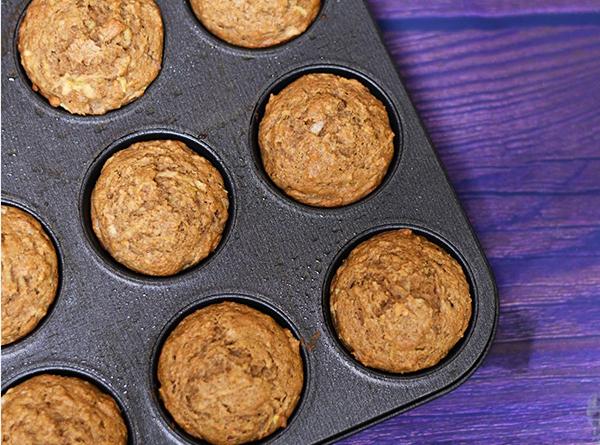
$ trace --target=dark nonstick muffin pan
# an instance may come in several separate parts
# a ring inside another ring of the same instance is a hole
[[[302,398],[287,428],[265,439],[265,443],[307,444],[329,442],[389,416],[411,408],[449,391],[468,377],[482,361],[493,336],[498,311],[497,292],[488,264],[379,36],[365,5],[361,0],[325,0],[314,24],[295,40],[269,49],[249,50],[230,46],[205,31],[184,0],[158,0],[165,26],[165,46],[162,72],[141,98],[120,109],[98,117],[74,116],[51,106],[31,89],[16,54],[17,27],[28,1],[10,0],[3,3],[2,22],[2,159],[3,203],[19,206],[38,218],[56,243],[61,266],[60,289],[52,309],[34,332],[2,350],[3,390],[26,377],[43,371],[84,376],[112,394],[120,405],[128,422],[131,444],[197,444],[176,426],[159,402],[155,372],[158,352],[168,333],[184,315],[213,301],[238,300],[269,313],[301,339],[306,378]],[[474,312],[466,335],[440,364],[416,374],[394,375],[368,369],[354,360],[337,339],[328,312],[328,286],[335,270],[351,248],[378,231],[407,226],[442,246],[461,263],[470,282]],[[117,263],[101,248],[90,227],[89,196],[104,161],[116,151],[135,141],[156,138],[178,138],[211,160],[222,173],[230,194],[230,219],[218,250],[198,265],[170,278],[153,278],[133,273]],[[285,196],[272,184],[262,168],[257,145],[257,126],[269,95],[306,72],[331,72],[361,80],[386,105],[394,131],[396,154],[386,178],[374,192],[355,204],[325,210],[302,205]]]

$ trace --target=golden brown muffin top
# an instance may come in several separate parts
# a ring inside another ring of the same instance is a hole
[[[182,428],[191,435],[217,445],[239,444],[261,439],[286,426],[287,422],[300,398],[303,385],[303,367],[299,349],[299,344],[290,331],[281,327],[269,316],[242,304],[231,302],[209,305],[193,313],[184,319],[169,336],[162,349],[159,360],[158,371],[161,397],[168,411]]]
[[[304,32],[316,18],[320,8],[320,0],[257,0],[247,1],[225,0],[218,1],[206,0],[190,0],[193,11],[202,24],[212,33],[227,42],[241,47],[252,48],[260,48],[272,46],[288,41]]]
[[[209,255],[218,246],[228,217],[228,196],[221,174],[209,161],[186,146],[183,142],[172,140],[155,140],[136,143],[110,157],[103,167],[92,193],[91,202],[91,214],[93,230],[101,243],[116,261],[139,273],[158,276],[173,275],[196,264]]]
[[[55,298],[58,286],[58,258],[53,244],[39,222],[29,214],[15,207],[2,205],[1,209],[2,213],[1,227],[2,237],[2,310],[2,319],[1,342],[3,346],[21,338],[33,330],[45,315]]]
[[[459,263],[443,250],[423,237],[407,229],[387,231],[374,236],[353,249],[336,273],[330,287],[330,310],[338,336],[356,358],[364,365],[386,371],[400,373],[417,371],[437,364],[461,338],[468,326],[471,316],[471,300],[468,282]]]
[[[55,107],[60,106],[73,114],[100,115],[124,105],[141,96],[160,71],[163,45],[163,25],[159,9],[153,0],[32,0],[20,25],[18,45],[22,64],[35,90],[40,92]]]
[[[26,444],[55,445],[125,445],[127,441],[127,429],[118,407],[113,399],[88,382],[79,378],[45,374],[41,374],[33,377],[9,389],[2,397],[2,445],[22,445]]]
[[[345,205],[357,201],[372,192],[383,180],[394,154],[393,136],[386,108],[368,89],[357,80],[344,78],[333,74],[320,73],[305,75],[293,82],[276,95],[271,95],[259,127],[259,141],[261,156],[266,172],[277,186],[294,199],[309,205],[321,207],[332,207]]]

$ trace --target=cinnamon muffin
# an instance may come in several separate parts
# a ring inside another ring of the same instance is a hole
[[[160,383],[160,395],[166,408],[180,427],[193,436],[218,445],[240,444],[261,439],[284,427],[299,401],[303,385],[303,367],[299,349],[299,344],[290,331],[281,327],[269,316],[242,304],[231,302],[225,302],[208,306],[193,313],[184,319],[167,338],[160,354],[158,366],[158,379]]]
[[[259,127],[259,145],[264,168],[274,183],[289,196],[305,204],[321,207],[332,207],[346,205],[359,200],[374,190],[382,182],[394,155],[393,134],[385,106],[359,81],[325,73],[303,75],[276,95],[271,95]]]
[[[116,153],[105,163],[91,195],[91,217],[93,230],[102,245],[116,261],[139,273],[157,276],[173,275],[196,264],[209,255],[219,244],[228,216],[228,196],[221,174],[210,162],[187,147],[185,143],[174,140],[155,140],[136,143]]]
[[[19,29],[18,46],[22,64],[32,84],[32,88],[47,98],[52,107],[61,107],[74,114],[89,115],[100,115],[123,106],[142,95],[147,87],[157,76],[161,67],[163,43],[163,25],[159,9],[153,0],[31,0]]]
[[[8,390],[2,397],[2,445],[9,445],[125,445],[127,441],[127,429],[118,407],[114,400],[93,385],[82,379],[48,374],[42,374],[33,377]]]
[[[58,260],[54,245],[38,221],[27,213],[15,207],[2,204],[1,208],[2,218],[1,224],[2,240],[2,282],[1,313],[2,319],[1,344],[5,345],[20,339],[32,331],[46,314],[56,296],[59,278],[58,271]]]
[[[312,24],[320,9],[320,0],[241,0],[223,0],[219,1],[205,0],[190,0],[193,11],[202,24],[212,33],[223,40],[237,46],[249,48],[260,48],[272,46],[288,41],[301,34]]]
[[[339,338],[357,359],[366,366],[395,373],[403,373],[421,370],[437,364],[463,336],[471,318],[471,299],[468,282],[459,263],[443,250],[423,237],[407,229],[387,231],[374,236],[356,247],[336,272],[330,287],[330,312]]]

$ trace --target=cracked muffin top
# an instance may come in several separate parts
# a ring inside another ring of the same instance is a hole
[[[249,48],[261,48],[273,46],[290,40],[303,33],[314,21],[320,9],[320,0],[253,0],[249,1],[229,0],[190,0],[193,11],[202,24],[212,33],[226,42],[237,46]]]
[[[39,374],[9,389],[2,397],[2,445],[42,444],[47,445],[125,445],[127,441],[127,428],[118,406],[112,398],[90,383],[80,378],[46,374]]]
[[[330,311],[339,338],[356,358],[366,366],[394,373],[414,372],[433,366],[443,359],[464,334],[471,318],[471,297],[468,283],[461,265],[446,252],[425,238],[407,229],[382,232],[358,245],[337,270],[330,286]]]
[[[1,314],[2,318],[1,341],[2,345],[8,344],[20,339],[32,331],[47,313],[56,296],[59,278],[58,271],[58,259],[54,245],[39,222],[31,215],[15,207],[2,204],[2,252],[2,281]]]
[[[93,230],[101,244],[115,260],[132,270],[144,274],[156,276],[166,276],[175,274],[198,263],[212,252],[220,242],[228,217],[228,196],[221,174],[209,161],[186,146],[183,142],[174,140],[154,140],[135,143],[129,147],[119,151],[108,159],[102,169],[91,195],[91,217]]]
[[[264,168],[271,179],[285,194],[302,203],[318,207],[333,207],[346,205],[357,201],[369,194],[381,183],[387,172],[394,155],[393,133],[385,106],[359,81],[325,73],[304,75],[270,98],[259,126],[259,147]]]
[[[303,366],[298,341],[289,330],[283,328],[269,316],[245,305],[233,302],[225,302],[211,305],[196,311],[180,322],[166,340],[159,357],[158,372],[160,395],[166,408],[180,427],[193,436],[218,445],[240,444],[261,439],[284,427],[299,401],[303,385]]]
[[[111,110],[117,109],[139,97],[157,76],[161,68],[163,45],[163,24],[159,9],[153,0],[32,0],[20,25],[18,39],[18,47],[22,64],[31,82],[33,89],[45,97],[53,107],[61,107],[73,114],[88,115],[101,115]]]

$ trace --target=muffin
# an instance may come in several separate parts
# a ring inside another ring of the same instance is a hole
[[[346,205],[357,201],[369,194],[381,183],[387,172],[394,154],[393,134],[385,106],[359,81],[325,73],[303,75],[279,93],[270,97],[263,117],[259,125],[259,144],[263,165],[271,180],[289,196],[304,204],[320,207],[333,207]]]
[[[220,1],[206,0],[190,0],[193,11],[202,24],[212,33],[226,42],[237,46],[249,48],[261,48],[268,47],[288,41],[301,34],[310,26],[315,19],[320,9],[320,0],[241,0],[224,0]]]
[[[103,167],[91,195],[91,218],[93,230],[102,245],[116,261],[139,273],[156,276],[166,276],[175,274],[198,263],[209,255],[218,245],[228,218],[228,196],[221,174],[210,162],[187,147],[185,143],[173,140],[155,140],[136,143],[110,157]]]
[[[125,445],[127,441],[127,429],[118,407],[113,399],[88,382],[79,378],[45,374],[41,374],[33,377],[9,389],[2,397],[2,445],[40,444],[38,445]]]
[[[299,350],[299,344],[290,331],[281,327],[269,316],[242,304],[231,302],[225,302],[208,306],[193,313],[184,319],[167,338],[159,357],[158,376],[161,397],[167,410],[178,425],[190,435],[217,445],[241,444],[261,439],[284,427],[299,401],[303,385],[303,365]]]
[[[56,296],[59,280],[57,255],[53,244],[39,222],[29,214],[15,207],[2,205],[1,210],[2,254],[2,281],[1,314],[2,327],[1,332],[1,344],[5,345],[20,339],[32,331],[47,313]]]
[[[394,373],[407,373],[421,370],[437,364],[463,336],[471,318],[471,299],[468,282],[459,263],[443,250],[423,237],[407,229],[387,231],[376,235],[354,248],[335,274],[330,287],[330,310],[335,328],[340,339],[357,360],[366,366]]]
[[[101,115],[113,109],[117,109],[139,97],[157,76],[161,67],[163,44],[163,25],[159,9],[153,0],[51,0],[32,0],[20,25],[18,39],[18,47],[22,65],[31,82],[33,90],[43,95],[53,107],[61,107],[74,114],[87,115]]]

